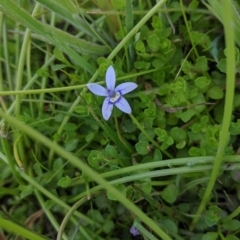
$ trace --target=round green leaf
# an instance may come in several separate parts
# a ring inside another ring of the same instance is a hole
[[[108,157],[113,158],[117,158],[118,157],[118,153],[116,149],[112,146],[111,145],[107,145],[105,149],[105,155]]]
[[[216,240],[218,237],[218,233],[216,232],[209,232],[205,234],[204,234],[201,239],[202,240]]]
[[[147,40],[148,46],[151,50],[153,52],[157,52],[159,50],[160,46],[160,41],[158,37],[154,34],[150,36],[149,36]]]
[[[87,107],[88,106],[81,105],[79,105],[74,108],[74,112],[75,112],[82,116],[88,116],[89,115],[89,111]]]
[[[176,146],[177,149],[183,149],[186,145],[186,141],[184,140],[182,141],[177,143]]]
[[[208,64],[206,56],[201,56],[199,57],[198,57],[194,66],[194,70],[198,72],[203,72],[208,70]]]
[[[92,150],[89,156],[88,157],[88,162],[90,166],[97,168],[99,167],[99,162],[103,160],[104,156],[102,152],[96,150]]]
[[[86,142],[88,142],[92,141],[95,135],[95,133],[91,133],[87,134],[85,138]]]
[[[161,161],[162,159],[162,153],[159,151],[161,150],[155,149],[154,154],[153,160],[151,161]]]
[[[200,89],[204,89],[211,83],[210,79],[209,79],[205,77],[198,77],[195,81],[196,86],[200,88]]]
[[[103,227],[103,231],[106,233],[110,233],[113,229],[115,225],[114,224],[112,220],[108,220],[104,221]]]
[[[149,146],[148,142],[144,141],[139,141],[135,146],[138,153],[142,155],[146,155],[148,152],[148,146]]]
[[[69,139],[65,144],[65,150],[69,152],[73,151],[77,146],[79,142],[79,139]]]
[[[218,62],[217,66],[220,71],[224,73],[226,73],[226,58],[223,59],[222,59]]]
[[[180,117],[182,121],[186,123],[187,122],[195,115],[195,111],[191,109],[188,110],[180,114]]]
[[[147,178],[144,183],[143,183],[139,186],[144,193],[146,194],[150,194],[152,190],[152,187],[151,182],[149,178]]]
[[[219,86],[215,86],[211,88],[210,88],[207,93],[208,93],[208,96],[213,99],[217,99],[215,100],[223,98],[223,91]]]
[[[174,140],[174,141],[179,142],[180,142],[187,139],[187,135],[186,131],[180,128],[176,127],[175,127],[171,129],[170,133],[172,137]]]
[[[235,231],[239,229],[240,229],[240,221],[235,219],[232,219],[228,221],[223,223],[222,226],[223,229],[230,231]]]
[[[68,176],[64,176],[66,177],[62,177],[61,180],[60,178],[57,184],[59,186],[63,187],[64,188],[68,187],[71,183],[71,178]]]
[[[144,43],[140,40],[136,43],[135,47],[136,51],[141,53],[145,53],[146,52]]]
[[[175,223],[175,222],[170,219],[164,219],[160,221],[160,224],[163,225],[163,229],[164,228],[169,232],[176,234],[177,234],[178,230],[178,228]]]
[[[177,198],[179,191],[178,187],[174,184],[169,184],[163,191],[161,197],[162,195],[162,197],[166,202],[170,203],[174,203]]]

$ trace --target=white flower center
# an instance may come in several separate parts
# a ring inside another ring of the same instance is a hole
[[[122,95],[118,92],[115,92],[110,98],[110,102],[113,103],[115,103],[121,96]]]

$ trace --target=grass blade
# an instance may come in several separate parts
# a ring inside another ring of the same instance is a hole
[[[22,24],[26,27],[42,36],[47,40],[61,49],[67,50],[67,48],[71,47],[76,51],[83,54],[91,54],[102,55],[108,52],[107,48],[90,42],[79,39],[67,33],[36,20],[36,19],[32,17],[25,11],[10,0],[8,1],[2,1],[0,4],[0,8],[2,12],[9,16],[16,21]]]

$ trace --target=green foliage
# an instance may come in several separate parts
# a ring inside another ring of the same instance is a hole
[[[163,219],[160,223],[166,231],[171,232],[171,234],[177,234],[178,230],[178,228],[174,221],[173,221],[169,219]]]
[[[227,235],[225,239],[228,240],[236,240],[240,239],[233,235],[228,235],[228,237]]]
[[[162,195],[162,197],[166,202],[170,203],[174,203],[176,201],[179,191],[178,187],[174,184],[169,184],[163,191],[161,197]]]
[[[205,77],[198,77],[195,81],[196,86],[202,90],[205,91],[203,90],[207,89],[208,85],[210,85],[211,82],[210,79],[209,79]]]
[[[223,92],[221,88],[217,86],[215,86],[211,88],[208,90],[208,96],[213,99],[219,99],[223,98]]]
[[[57,184],[59,185],[57,186],[60,186],[64,188],[67,188],[71,183],[71,178],[68,176],[64,176],[66,177],[63,177],[60,179],[59,180]]]
[[[103,231],[106,233],[110,233],[114,228],[114,222],[111,220],[106,220],[108,221],[104,221],[103,227]]]
[[[240,226],[240,221],[235,219],[231,219],[231,220],[224,222],[221,226],[222,228],[228,231],[235,231],[239,230]]]
[[[103,161],[104,157],[103,153],[100,151],[94,150],[93,149],[88,157],[88,161],[89,165],[95,168],[99,168],[102,161]]]
[[[180,116],[179,116],[182,121],[186,123],[187,122],[195,115],[195,111],[192,109],[188,109],[190,110],[187,110],[181,113]]]
[[[160,48],[160,39],[154,34],[150,36],[149,36],[147,40],[148,47],[149,47],[152,52],[157,52]]]
[[[194,44],[196,45],[200,45],[201,46],[203,50],[209,50],[209,49],[211,46],[211,41],[208,35],[205,34],[200,32],[194,31],[192,31],[191,34],[192,39]]]
[[[240,67],[239,40],[239,5],[237,1],[198,0],[184,1],[130,1],[126,0],[108,1],[103,0],[89,1],[52,0],[18,1],[9,0],[0,2],[1,18],[0,50],[1,64],[0,68],[1,122],[0,166],[2,170],[0,177],[1,212],[0,217],[0,235],[4,239],[22,238],[27,239],[70,239],[167,239],[191,240],[222,239],[233,240],[238,238],[240,226],[238,217],[239,211],[240,189],[238,185],[240,181],[239,169],[240,99],[238,78]],[[116,107],[109,121],[104,121],[102,114],[103,97],[95,95],[88,91],[86,84],[97,82],[105,87],[105,73],[110,64],[115,68],[117,85],[126,82],[136,82],[139,88],[125,96],[132,109],[131,115],[123,113]],[[129,231],[133,225],[142,235],[134,237]],[[228,45],[233,39],[232,34],[234,30],[236,46]],[[232,23],[232,27],[224,28],[226,19]],[[233,12],[229,14],[224,4],[229,4]],[[237,81],[233,82],[234,74]]]
[[[237,120],[237,122],[232,122],[230,126],[230,132],[232,135],[236,135],[240,134],[240,120]]]
[[[30,185],[25,186],[21,185],[19,187],[20,192],[21,190],[20,197],[23,198],[24,198],[29,195],[32,194],[33,190],[34,190],[32,186]]]
[[[221,217],[222,213],[222,210],[216,206],[212,206],[205,212],[204,217],[204,219],[207,225],[210,227],[217,224],[219,220],[220,220],[222,216]]]
[[[202,240],[216,240],[218,237],[218,233],[216,232],[209,232],[205,234],[204,234],[201,239]]]
[[[140,154],[142,155],[146,155],[148,152],[148,142],[144,141],[140,141],[134,146],[136,147],[136,151]]]
[[[119,190],[123,195],[124,196],[126,196],[126,187],[122,184],[117,184],[119,185],[115,185],[115,188]],[[114,195],[109,192],[107,192],[107,196],[109,200],[113,200],[114,201],[118,200]]]
[[[107,145],[105,149],[105,153],[107,157],[112,158],[117,158],[118,157],[118,153],[116,149],[112,146],[111,145]]]

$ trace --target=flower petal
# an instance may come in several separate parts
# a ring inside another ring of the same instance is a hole
[[[90,91],[96,95],[101,96],[108,96],[108,93],[106,89],[100,85],[95,83],[88,83],[87,86]]]
[[[105,99],[102,106],[102,112],[103,118],[107,121],[110,117],[113,109],[113,105],[114,104],[110,103],[110,98],[109,97],[105,98]]]
[[[135,83],[131,82],[125,82],[127,83],[123,83],[117,86],[115,90],[116,92],[120,92],[121,95],[123,95],[132,91],[138,87],[139,86]]]
[[[114,92],[116,80],[116,77],[114,68],[111,66],[109,66],[106,73],[106,84],[108,89],[112,92]]]
[[[130,232],[133,236],[137,236],[141,234],[137,228],[134,228],[136,227],[132,225],[131,229],[130,227]]]
[[[132,111],[130,106],[126,99],[123,97],[121,97],[120,100],[115,103],[116,107],[118,108],[123,112],[128,113],[126,114],[131,114]]]

